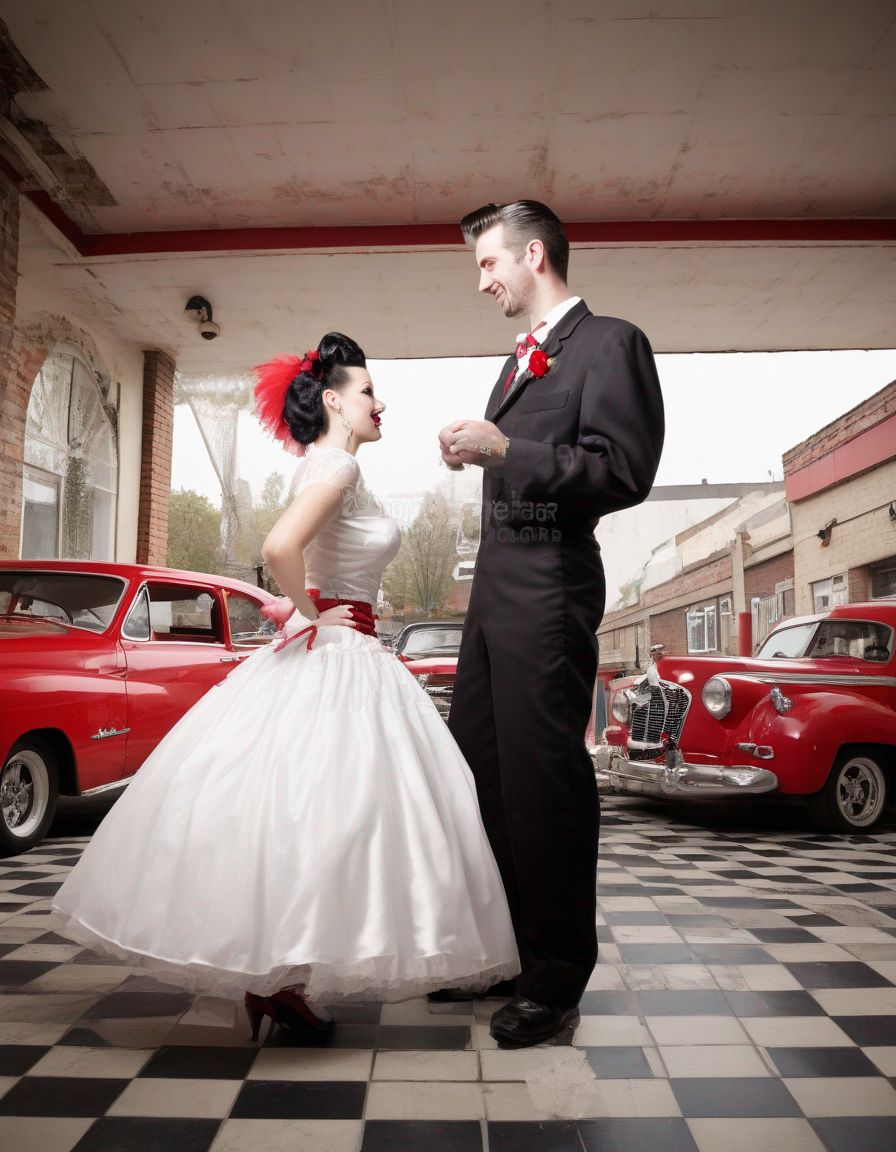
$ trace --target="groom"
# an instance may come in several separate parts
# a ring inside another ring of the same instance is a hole
[[[594,315],[566,286],[569,245],[560,220],[543,203],[522,201],[500,206],[489,204],[465,217],[460,225],[480,269],[479,291],[492,295],[507,317],[527,318],[528,329],[501,370],[482,420],[458,420],[440,432],[441,457],[450,468],[472,463],[484,469],[482,532],[448,724],[475,776],[482,817],[503,878],[523,967],[513,989],[495,989],[513,998],[492,1017],[491,1034],[502,1046],[525,1047],[571,1031],[579,1021],[578,1004],[596,961],[596,875],[599,810],[593,767],[584,742],[597,666],[596,632],[602,617],[605,594],[603,570],[594,530],[601,516],[643,502],[654,480],[664,437],[663,405],[652,351],[645,334],[624,320]]]

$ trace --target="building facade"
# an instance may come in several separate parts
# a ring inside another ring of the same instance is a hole
[[[636,599],[607,613],[598,632],[601,669],[606,673],[641,670],[647,666],[652,646],[661,645],[670,654],[737,654],[739,613],[750,612],[754,637],[761,638],[777,620],[793,613],[793,560],[789,510],[781,484],[759,485],[711,517],[683,531],[657,549],[640,577]]]
[[[785,482],[793,519],[795,602],[797,614],[824,611],[838,604],[896,596],[896,380],[789,451],[783,457]]]
[[[165,563],[172,435],[174,361],[162,351],[148,350],[113,335],[94,315],[80,314],[69,296],[60,293],[51,267],[47,267],[37,212],[21,197],[19,186],[0,163],[0,499],[0,559],[55,557]]]

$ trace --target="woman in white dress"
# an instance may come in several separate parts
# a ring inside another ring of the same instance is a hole
[[[460,985],[483,989],[519,972],[513,929],[497,867],[481,823],[472,775],[430,699],[407,670],[374,636],[373,611],[382,572],[399,548],[399,530],[367,490],[354,455],[361,444],[379,441],[382,403],[376,399],[362,350],[350,338],[332,332],[307,356],[275,361],[258,369],[257,404],[262,423],[304,457],[293,500],[264,543],[265,560],[288,599],[281,637],[259,650],[198,702],[162,740],[98,828],[55,900],[69,936],[199,992],[245,997],[255,1037],[264,1014],[283,1023],[325,1026],[307,1002],[343,999],[397,1000]]]

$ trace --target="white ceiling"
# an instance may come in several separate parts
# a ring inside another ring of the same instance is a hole
[[[13,112],[44,123],[68,157],[20,149],[20,155],[85,234],[285,226],[451,223],[482,202],[527,196],[547,200],[565,221],[896,217],[896,5],[890,0],[557,0],[336,0],[327,5],[289,0],[159,0],[137,6],[116,0],[4,0],[2,15],[13,40],[48,90],[17,94]],[[476,293],[472,257],[463,250],[280,252],[83,259],[41,240],[30,217],[22,233],[24,274],[51,277],[83,319],[104,324],[124,340],[171,350],[186,371],[241,369],[268,354],[308,344],[331,325],[356,334],[372,356],[504,352],[518,326]],[[892,346],[896,296],[896,244],[671,244],[576,247],[570,283],[596,310],[623,315],[642,325],[659,351]],[[212,299],[223,335],[206,345],[182,314],[187,296],[198,291]]]

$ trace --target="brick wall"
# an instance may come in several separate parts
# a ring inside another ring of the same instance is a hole
[[[869,569],[867,565],[849,569],[848,576],[848,598],[851,603],[861,602],[869,600],[871,595]],[[896,552],[896,544],[894,544],[894,552]]]
[[[745,567],[744,574],[745,594],[748,608],[752,597],[766,597],[774,594],[776,584],[794,578],[794,555],[792,549],[770,559],[749,567]]]
[[[174,383],[175,363],[171,357],[160,351],[145,351],[144,356],[142,441],[141,457],[140,500],[137,535],[137,563],[165,565],[167,556],[168,512],[170,498],[174,408]]]
[[[13,373],[13,337],[15,317],[18,268],[19,206],[19,191],[0,173],[0,559],[18,558],[21,503],[22,437],[24,429],[24,416],[18,417],[23,403]]]
[[[14,324],[18,268],[19,200],[18,190],[0,172],[0,357],[6,357],[10,349]]]
[[[683,607],[669,611],[656,613],[650,617],[650,645],[663,644],[667,655],[681,655],[687,653],[687,628],[686,624],[687,612]]]
[[[701,599],[701,593],[707,589],[713,588],[721,582],[730,582],[732,574],[731,553],[727,552],[708,559],[704,562],[690,567],[672,579],[645,591],[640,600],[641,607],[656,607],[673,598],[688,596],[695,602]]]

